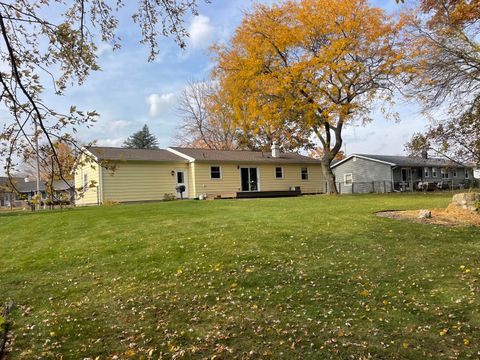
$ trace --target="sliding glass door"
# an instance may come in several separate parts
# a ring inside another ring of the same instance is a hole
[[[258,172],[257,168],[241,168],[241,187],[242,191],[257,191],[259,190],[258,177]]]

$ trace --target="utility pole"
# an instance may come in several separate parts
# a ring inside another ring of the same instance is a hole
[[[34,143],[35,141],[36,162],[36,194],[38,202],[39,203],[35,205],[38,210],[40,207],[41,192],[40,191],[40,169],[39,152],[38,125],[37,120],[34,120],[35,128]]]

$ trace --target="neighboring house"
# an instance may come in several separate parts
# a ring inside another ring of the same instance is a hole
[[[88,156],[84,156],[76,167],[75,176],[75,188],[85,190],[76,200],[77,205],[101,204],[109,201],[120,202],[153,201],[171,197],[200,198],[204,197],[217,198],[292,195],[323,192],[324,183],[320,161],[294,153],[280,153],[278,147],[274,146],[271,153],[252,151],[231,151],[172,147],[167,149],[152,150],[100,147],[90,147],[87,151]],[[181,195],[176,189],[182,185],[186,191]],[[93,159],[89,162],[88,155]]]
[[[37,189],[35,181],[28,181],[25,179],[16,177],[12,179],[14,186],[12,186],[8,177],[0,177],[0,207],[18,206],[22,206],[21,202],[25,200],[30,200],[35,196]],[[73,202],[75,197],[74,183],[73,180],[66,181],[53,181],[54,199],[58,200],[61,199]],[[47,200],[48,196],[45,183],[41,182],[40,185],[40,191],[42,200]]]
[[[17,195],[14,189],[14,185],[16,188],[18,184],[24,182],[24,179],[22,178],[15,177],[10,180],[8,177],[0,177],[0,207],[9,207],[11,203],[17,200]],[[13,182],[13,187],[11,182]]]
[[[446,159],[436,158],[429,158],[425,155],[420,157],[354,154],[332,165],[332,169],[340,193],[362,193],[425,190],[470,187],[473,183],[473,167],[459,164]]]
[[[74,202],[75,197],[74,180],[57,180],[53,182],[53,199],[56,201],[61,200],[65,201]],[[20,193],[25,200],[31,200],[35,195],[37,191],[36,181],[27,181],[18,184],[18,189]],[[42,181],[40,184],[40,191],[42,201],[48,200],[49,197],[47,191],[47,184]]]

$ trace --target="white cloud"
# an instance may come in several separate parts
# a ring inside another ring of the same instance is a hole
[[[203,49],[209,46],[213,41],[215,37],[216,32],[216,28],[210,23],[210,18],[206,16],[202,15],[194,16],[188,30],[190,36],[189,39],[190,46],[195,49]]]
[[[124,129],[130,125],[130,122],[129,122],[125,120],[115,120],[110,122],[105,126],[107,127],[109,131],[115,131],[113,132],[119,131]]]
[[[125,138],[121,137],[117,137],[119,138],[109,138],[99,139],[98,138],[97,143],[99,146],[114,147],[120,147],[123,143],[125,140]]]
[[[170,110],[176,99],[176,93],[166,93],[164,94],[152,94],[147,97],[147,102],[149,106],[149,116],[153,117],[157,116],[163,112]]]
[[[95,54],[99,57],[100,57],[105,54],[113,52],[113,48],[112,45],[104,42],[101,42],[98,46],[96,52],[95,50]]]

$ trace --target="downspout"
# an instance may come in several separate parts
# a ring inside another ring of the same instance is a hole
[[[99,194],[99,201],[100,205],[104,203],[103,192],[103,167],[99,164],[98,163],[99,169],[99,190],[98,188]]]
[[[198,198],[196,186],[195,161],[191,161],[189,164],[190,170],[190,175],[192,179],[192,188],[193,194],[192,198]]]

